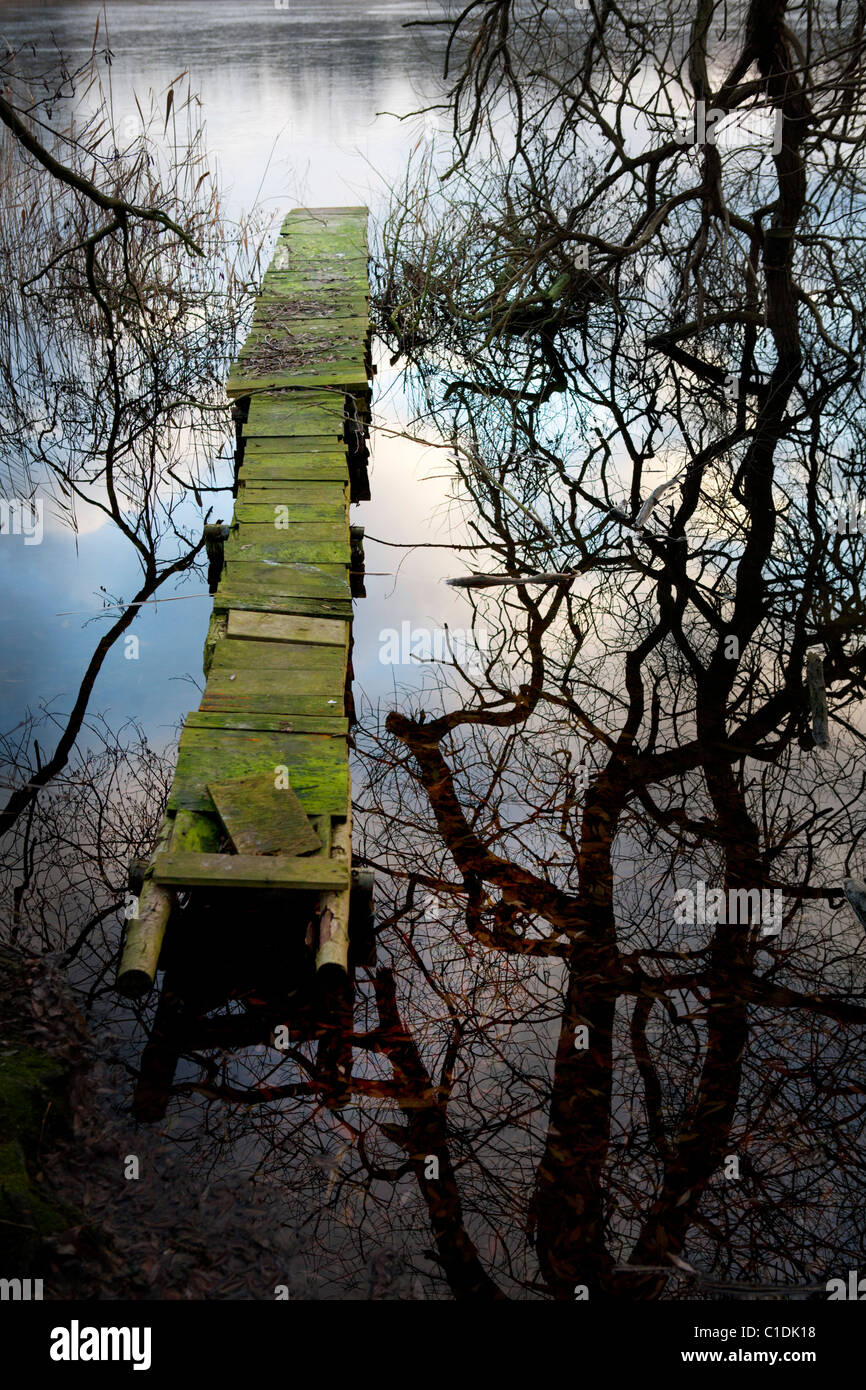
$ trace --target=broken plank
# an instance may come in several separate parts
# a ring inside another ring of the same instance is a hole
[[[296,795],[284,779],[274,778],[269,782],[257,776],[208,783],[207,787],[220,818],[238,854],[301,856],[322,849],[322,844]]]

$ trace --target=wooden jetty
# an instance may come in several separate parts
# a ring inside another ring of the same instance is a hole
[[[206,1017],[222,999],[242,998],[246,1012],[228,1031],[234,1040],[263,1041],[288,1017],[293,1037],[320,1037],[331,1073],[346,1044],[334,1035],[335,1013],[345,1026],[346,988],[353,965],[349,913],[369,931],[369,877],[352,871],[348,741],[351,719],[351,622],[353,597],[363,594],[363,531],[349,525],[349,504],[368,499],[367,450],[371,376],[366,234],[367,210],[362,208],[295,209],[286,217],[256,303],[250,332],[226,383],[237,431],[234,517],[206,528],[213,610],[204,650],[205,687],[200,706],[185,720],[167,812],[153,859],[130,874],[139,909],[127,929],[116,985],[121,993],[138,997],[150,991],[159,967],[167,972],[153,1033],[143,1061],[137,1108],[146,1117],[162,1113],[179,1054],[217,1032]],[[243,948],[255,963],[244,976]]]

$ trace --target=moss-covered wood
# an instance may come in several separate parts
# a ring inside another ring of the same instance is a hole
[[[230,374],[227,394],[242,401],[237,499],[205,646],[206,685],[199,708],[185,722],[169,804],[170,841],[162,843],[145,877],[137,917],[126,936],[127,983],[152,978],[175,888],[229,886],[293,889],[330,894],[328,910],[341,924],[351,853],[345,685],[351,616],[349,502],[369,416],[369,324],[365,209],[296,209],[286,217],[254,310],[251,331]]]
[[[187,726],[182,735],[174,781],[169,801],[170,808],[197,811],[213,815],[216,809],[206,786],[216,778],[225,781],[255,775],[275,781],[281,768],[287,768],[290,783],[308,814],[340,814],[346,805],[348,792],[348,762],[345,738],[323,735],[191,728]],[[312,706],[311,713],[327,713],[329,696],[326,688],[321,694],[292,696],[294,700]]]
[[[203,854],[168,854],[160,858],[157,872],[160,882],[167,887],[248,888],[277,888],[303,891],[345,888],[348,882],[348,871],[344,863],[314,855],[295,857],[255,855]]]

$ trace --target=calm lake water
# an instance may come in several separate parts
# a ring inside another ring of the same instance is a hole
[[[441,12],[435,3],[394,0],[274,4],[258,0],[174,0],[171,4],[122,0],[107,5],[113,99],[118,122],[135,113],[134,96],[163,90],[185,68],[202,99],[209,149],[226,193],[230,217],[257,204],[280,213],[301,202],[311,205],[367,204],[376,220],[386,205],[390,184],[402,174],[409,151],[432,127],[420,116],[401,123],[392,113],[411,111],[435,95],[443,42],[437,31],[405,29],[405,22]],[[24,548],[20,537],[0,537],[0,638],[5,656],[0,677],[0,727],[7,729],[45,701],[64,714],[104,622],[98,588],[105,583],[117,597],[129,596],[138,574],[129,548],[97,512],[83,513],[78,539],[50,519],[48,506],[43,544]],[[121,644],[108,658],[93,695],[90,709],[105,711],[115,727],[134,717],[156,744],[173,741],[178,721],[199,702],[191,682],[202,683],[200,659],[211,604],[206,595],[147,608],[133,627],[140,640],[140,660],[125,661]],[[367,548],[368,577],[367,598],[356,606],[356,699],[388,700],[395,686],[413,679],[413,666],[380,663],[381,631],[407,623],[433,626],[465,624],[466,607],[443,583],[442,551],[414,552],[395,575],[403,552],[369,542]],[[430,517],[441,516],[446,484],[422,479],[443,471],[430,451],[387,434],[373,438],[372,501],[356,509],[355,519],[371,536],[400,541],[442,539]],[[45,66],[56,44],[73,64],[86,59],[101,6],[90,0],[61,4],[0,4],[0,32],[28,63]],[[375,420],[390,430],[408,415],[396,373],[379,363]],[[194,579],[177,592],[203,594],[203,585]]]

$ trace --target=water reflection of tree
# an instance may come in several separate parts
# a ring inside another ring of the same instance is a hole
[[[41,721],[23,710],[6,784],[10,792],[0,812],[0,834],[7,832],[66,765],[83,730],[95,685],[108,654],[155,595],[168,590],[203,560],[202,522],[230,507],[232,429],[223,386],[249,302],[246,282],[256,264],[260,230],[254,213],[238,228],[226,223],[213,168],[209,168],[197,100],[181,73],[157,105],[154,93],[136,99],[139,118],[116,119],[110,89],[110,48],[98,25],[92,54],[77,67],[62,54],[6,54],[0,65],[5,90],[0,97],[0,255],[4,271],[0,288],[0,488],[20,506],[31,497],[77,534],[82,521],[107,524],[129,549],[131,594],[119,595],[110,579],[102,588],[103,616],[110,619],[95,645],[67,714],[44,711]]]
[[[566,26],[549,8],[496,3],[467,10],[453,32],[468,56],[452,88],[461,154],[444,183],[429,159],[395,211],[382,274],[382,320],[397,350],[417,363],[438,421],[449,404],[458,485],[501,574],[575,573],[572,584],[513,584],[478,600],[477,619],[498,635],[497,659],[464,707],[433,718],[391,713],[379,756],[392,760],[375,854],[413,879],[424,825],[428,883],[461,905],[460,930],[488,958],[558,960],[562,1007],[546,1119],[524,1221],[547,1293],[652,1297],[672,1285],[667,1269],[685,1256],[719,1277],[805,1285],[854,1259],[862,1233],[856,1151],[863,1092],[856,1055],[864,1020],[861,929],[833,912],[863,833],[857,713],[863,692],[862,539],[837,536],[832,500],[863,478],[861,241],[844,209],[860,206],[857,162],[862,156],[862,41],[858,27],[826,30],[826,6],[747,7],[726,36],[722,9],[590,13]],[[701,881],[731,889],[782,890],[786,910],[781,936],[763,939],[759,921],[684,929],[674,924],[670,890]],[[779,151],[682,150],[672,127],[700,101],[728,112],[759,101],[782,118]],[[808,649],[821,648],[834,734],[831,752],[813,749],[803,668]],[[508,97],[518,134],[497,169],[473,154]],[[489,1111],[490,1126],[503,1134],[513,1110],[501,1094]],[[574,777],[582,747],[592,769],[583,794]],[[521,801],[523,825],[507,827],[501,809]],[[643,504],[664,481],[676,482],[652,511]],[[738,1159],[740,1178],[725,1180],[726,1155]],[[643,144],[628,135],[636,115],[644,118]]]

